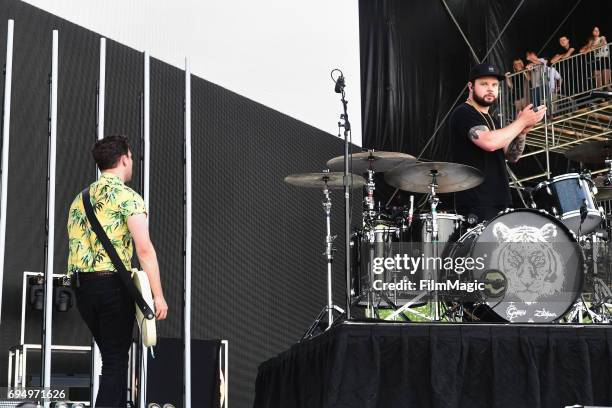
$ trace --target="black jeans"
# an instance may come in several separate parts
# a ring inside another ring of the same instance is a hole
[[[86,280],[80,278],[80,286],[76,290],[76,294],[79,312],[89,328],[101,352],[103,366],[95,408],[118,407],[125,408],[127,403],[127,373],[129,357],[129,351],[132,341],[132,333],[135,316],[135,305],[118,275]]]

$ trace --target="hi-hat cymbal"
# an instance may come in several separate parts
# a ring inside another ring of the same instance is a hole
[[[604,185],[604,177],[600,177],[593,180],[597,188],[598,192],[594,197],[596,201],[601,201],[612,200],[612,185],[607,185],[609,186]]]
[[[577,145],[564,153],[567,158],[573,161],[587,163],[602,163],[607,159],[612,159],[612,140],[606,140],[604,141],[593,141]]]
[[[415,157],[408,154],[397,152],[375,151],[365,151],[367,152],[354,153],[351,160],[352,166],[352,172],[357,173],[365,173],[370,169],[377,172],[385,172],[401,164],[417,161]],[[344,171],[344,156],[338,156],[328,161],[326,166],[332,171]]]
[[[327,185],[328,189],[343,189],[344,187],[343,181],[344,173],[342,172],[323,172],[319,173],[303,173],[288,175],[284,180],[285,182],[296,186],[310,188],[318,188],[323,189]],[[362,187],[365,185],[365,179],[359,175],[349,174],[349,177],[352,177],[352,189]]]
[[[436,172],[437,193],[448,193],[466,190],[477,186],[483,182],[484,176],[479,170],[473,167],[461,164],[445,162],[426,162],[422,163],[414,163],[399,166],[387,172],[385,178],[387,183],[402,190],[421,193],[429,193],[431,190],[429,186],[432,181],[432,172]]]

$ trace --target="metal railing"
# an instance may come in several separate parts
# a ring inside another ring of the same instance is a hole
[[[610,72],[612,65],[610,53],[612,42],[603,46],[584,53],[578,53],[551,64],[547,63],[507,75],[505,83],[500,84],[499,111],[503,127],[515,119],[518,112],[530,103],[537,105],[546,104],[549,115],[558,115],[576,110],[591,102],[593,92],[612,88],[612,80]]]

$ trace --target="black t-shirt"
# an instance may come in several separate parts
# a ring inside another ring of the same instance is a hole
[[[505,162],[505,155],[503,149],[499,149],[493,152],[486,151],[478,147],[470,140],[469,131],[473,126],[484,125],[491,129],[491,120],[495,125],[496,130],[500,128],[499,120],[492,115],[484,115],[486,119],[473,107],[464,102],[453,110],[450,120],[452,161],[478,168],[484,175],[484,182],[475,188],[455,193],[455,202],[457,206],[505,206],[510,207],[512,203]]]

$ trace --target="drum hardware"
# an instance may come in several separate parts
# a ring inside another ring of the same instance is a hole
[[[408,215],[407,219],[408,223],[408,228],[410,228],[412,224],[414,212],[414,195],[410,195],[410,206],[408,211]]]
[[[605,160],[606,166],[610,168],[607,173],[599,177],[594,180],[594,196],[596,201],[601,201],[612,200],[612,159]]]
[[[524,193],[526,192],[521,182],[517,177],[510,167],[508,163],[506,161],[506,168],[507,172],[510,176],[510,177],[516,185],[517,186],[511,186],[511,187],[516,189],[517,192],[519,197],[525,208],[527,208],[528,207],[527,202],[523,194]]]
[[[385,172],[401,164],[416,162],[415,156],[403,153],[370,150],[353,154],[351,163],[352,167],[352,172],[360,174],[367,174],[366,191],[364,198],[364,218],[363,216],[364,225],[369,224],[377,215],[381,213],[380,209],[376,212],[374,198],[375,186],[374,177],[377,172]],[[329,160],[326,165],[332,171],[337,171],[341,170],[343,163],[344,156],[339,156]]]
[[[604,234],[595,232],[581,238],[580,242],[587,256],[588,264],[592,268],[587,270],[586,276],[587,286],[580,299],[574,305],[572,309],[565,319],[568,322],[574,322],[583,323],[583,318],[586,313],[593,323],[612,323],[612,290],[606,280],[610,280],[610,276],[612,264],[609,258]]]
[[[374,179],[374,171],[368,168],[367,175],[368,175],[366,184],[365,189],[366,187],[366,194],[364,198],[364,219],[371,219],[376,215],[374,210],[375,206],[374,197],[375,186]]]
[[[600,278],[594,278],[593,283],[595,289],[591,297],[590,303],[584,294],[580,296],[578,300],[573,305],[569,312],[564,317],[563,321],[567,323],[584,323],[585,314],[590,318],[592,323],[608,324],[612,322],[612,292]]]
[[[301,187],[310,188],[321,188],[324,196],[322,203],[325,219],[326,229],[324,254],[327,265],[327,303],[315,319],[313,323],[300,340],[304,340],[313,337],[326,313],[328,317],[327,327],[329,329],[334,322],[333,312],[344,313],[344,310],[338,306],[333,304],[332,293],[332,273],[333,251],[334,253],[333,243],[336,237],[331,235],[331,206],[330,189],[344,189],[344,174],[339,172],[331,173],[328,170],[321,173],[311,173],[293,174],[286,177],[284,182]],[[355,188],[363,186],[366,181],[360,176],[351,174],[352,182],[352,186]]]

